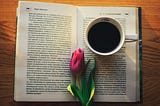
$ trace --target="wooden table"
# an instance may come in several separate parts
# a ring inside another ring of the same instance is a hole
[[[64,3],[76,5],[81,5],[112,6],[141,6],[142,8],[142,29],[143,35],[142,33],[143,45],[143,102],[141,103],[96,103],[93,105],[98,106],[105,106],[103,105],[112,106],[117,106],[121,105],[126,106],[140,105],[147,106],[160,106],[160,0],[50,0],[51,2]],[[14,102],[13,97],[14,76],[15,62],[15,45],[16,39],[15,41],[16,35],[16,8],[18,4],[18,0],[0,0],[0,106],[28,106],[28,105],[32,106],[36,105],[37,106],[54,106],[52,105],[59,106],[66,106],[71,105],[76,106],[81,104],[77,103],[27,103],[21,102],[23,103],[18,103]]]

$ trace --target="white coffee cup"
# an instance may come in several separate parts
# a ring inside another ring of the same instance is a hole
[[[115,53],[121,49],[125,41],[125,37],[124,30],[123,31],[122,27],[119,22],[112,18],[106,17],[100,17],[102,18],[98,18],[92,21],[88,24],[86,32],[85,41],[90,50],[97,54],[102,55],[111,55]],[[107,32],[111,32],[109,33],[107,35]],[[112,46],[112,41],[114,43]],[[109,50],[104,50],[107,49]],[[106,25],[106,29],[105,27]],[[116,37],[117,35],[117,39]],[[114,40],[115,38],[115,42]],[[106,39],[106,43],[105,41]],[[107,44],[108,42],[108,46]],[[110,44],[111,46],[109,46]],[[113,45],[113,49],[112,47]],[[103,46],[105,47],[102,47]]]

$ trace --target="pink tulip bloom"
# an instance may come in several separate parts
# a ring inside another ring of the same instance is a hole
[[[73,75],[80,75],[84,69],[85,64],[84,59],[84,51],[81,49],[79,48],[73,52],[70,64],[70,69]]]

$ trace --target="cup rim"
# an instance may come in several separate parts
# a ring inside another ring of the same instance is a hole
[[[115,19],[108,17],[99,17],[101,18],[97,18],[90,22],[87,26],[86,34],[85,37],[85,41],[90,50],[95,53],[101,55],[111,55],[119,51],[123,45],[125,41],[125,37],[124,30],[123,31],[122,27],[119,22]],[[98,23],[100,22],[108,22],[112,24],[119,30],[120,34],[121,37],[119,38],[121,38],[119,43],[117,47],[111,51],[109,52],[104,53],[94,50],[91,46],[88,41],[88,33],[92,26],[93,26]]]

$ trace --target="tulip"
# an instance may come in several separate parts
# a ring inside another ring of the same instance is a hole
[[[73,52],[71,59],[70,66],[70,70],[73,75],[75,79],[75,82],[68,85],[67,89],[72,95],[73,96],[79,97],[78,98],[83,106],[90,106],[92,103],[92,99],[95,91],[95,87],[93,75],[95,71],[96,67],[96,59],[94,62],[93,66],[90,70],[90,74],[89,75],[88,80],[86,79],[85,74],[83,71],[87,71],[88,70],[87,68],[90,61],[89,59],[86,64],[85,66],[84,53],[85,52],[81,49],[79,48]]]
[[[76,76],[81,74],[83,71],[85,66],[84,57],[84,51],[81,49],[79,48],[73,52],[70,64],[70,69],[72,73],[72,74]]]

